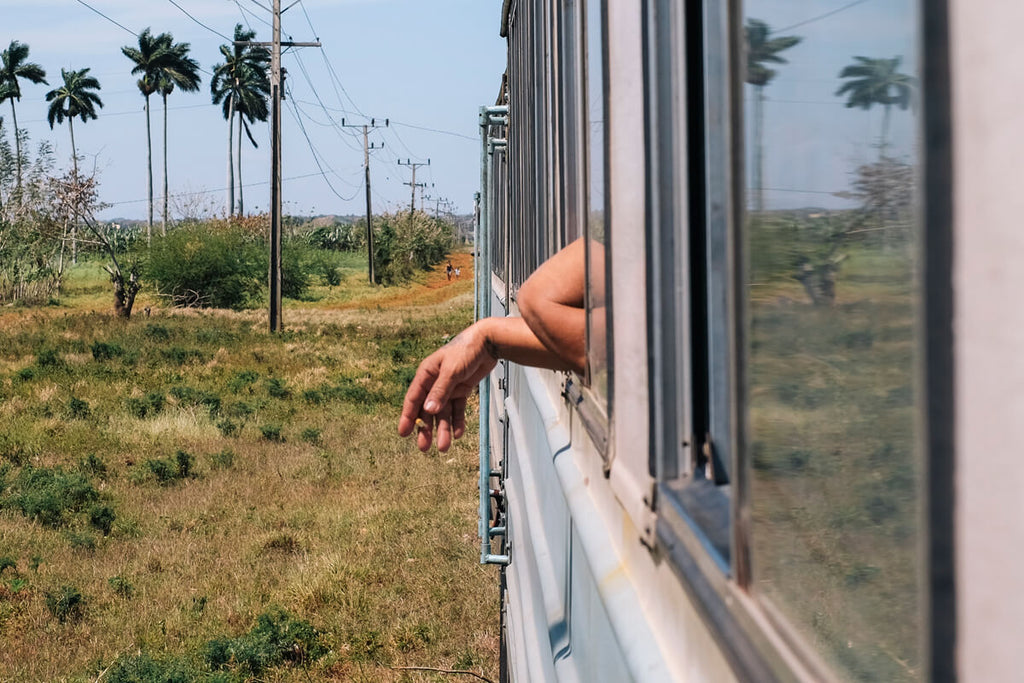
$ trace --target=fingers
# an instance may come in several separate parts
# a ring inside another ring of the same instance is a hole
[[[436,358],[433,354],[421,363],[406,393],[398,427],[400,436],[407,436],[412,433],[416,420],[421,414],[424,400],[435,381],[439,370]]]
[[[466,425],[465,418],[466,398],[452,399],[451,405],[452,411],[451,423],[452,427],[452,435],[454,439],[459,439],[464,435]]]

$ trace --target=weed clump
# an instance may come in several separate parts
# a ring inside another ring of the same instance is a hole
[[[161,392],[154,391],[141,398],[131,397],[125,400],[125,405],[126,411],[132,416],[141,419],[158,414],[162,411],[166,403],[166,396]]]
[[[39,368],[50,369],[58,369],[63,367],[64,363],[62,358],[58,352],[52,349],[42,349],[37,353],[36,360],[36,364]]]
[[[97,341],[90,346],[94,360],[98,362],[106,361],[123,355],[124,351],[122,347],[114,343],[109,343]]]
[[[226,448],[221,451],[210,456],[212,466],[217,469],[229,469],[233,467],[234,463],[235,454],[233,450]]]
[[[134,594],[134,586],[127,578],[119,575],[108,578],[108,584],[112,591],[119,596],[127,600],[132,598]]]
[[[253,385],[259,379],[259,375],[256,371],[246,370],[237,372],[232,378],[228,380],[227,385],[228,389],[233,393],[237,394]]]
[[[216,638],[208,642],[204,649],[204,659],[213,671],[235,669],[241,674],[255,677],[261,675],[266,669],[283,664],[307,664],[325,655],[327,650],[321,641],[320,634],[309,622],[295,618],[282,608],[273,607],[258,616],[256,625],[246,634],[237,638]]]
[[[291,394],[290,390],[286,386],[286,381],[279,378],[270,378],[266,380],[265,385],[268,393],[271,397],[284,400],[290,398]]]
[[[99,500],[99,493],[89,480],[80,473],[66,472],[59,468],[51,469],[26,466],[14,480],[10,493],[0,501],[4,507],[10,507],[21,511],[23,515],[52,528],[66,526],[72,515],[85,511],[87,507]]]
[[[95,475],[101,478],[106,478],[108,471],[107,464],[94,453],[90,453],[79,461],[79,468],[83,473]]]
[[[261,425],[260,429],[263,439],[274,442],[281,443],[285,442],[285,438],[281,432],[282,428],[281,424],[272,423]]]
[[[190,683],[197,680],[218,680],[204,678],[195,665],[186,658],[170,657],[156,660],[145,651],[134,655],[121,655],[104,676],[106,683]]]
[[[194,477],[195,457],[185,451],[178,450],[173,459],[165,458],[153,458],[145,461],[145,466],[161,486],[169,485],[181,480]]]
[[[73,396],[69,400],[66,409],[67,416],[71,419],[88,419],[91,415],[91,408],[88,402]]]
[[[320,443],[322,432],[323,431],[317,428],[308,427],[301,432],[300,437],[304,442],[315,444]]]
[[[89,521],[91,526],[106,536],[110,535],[116,516],[113,510],[108,505],[93,505],[89,510]]]
[[[63,585],[58,590],[46,593],[45,599],[47,608],[51,615],[62,623],[79,620],[83,615],[86,601],[82,593],[72,585]]]
[[[211,392],[200,390],[186,386],[175,386],[170,391],[171,396],[178,400],[180,404],[207,408],[211,416],[218,414],[221,408],[221,398],[216,394]]]

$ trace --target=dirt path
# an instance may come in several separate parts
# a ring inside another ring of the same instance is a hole
[[[327,306],[321,310],[349,310],[373,308],[396,308],[435,304],[442,302],[473,290],[473,255],[467,252],[458,252],[451,255],[450,259],[453,267],[462,269],[460,277],[449,280],[446,275],[445,262],[437,265],[434,270],[426,272],[424,283],[392,288],[381,288],[377,296],[361,298],[357,301]]]

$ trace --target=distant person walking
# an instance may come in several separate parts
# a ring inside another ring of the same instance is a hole
[[[451,261],[449,260],[446,267],[446,272],[447,278],[449,281],[452,279],[453,273],[453,267]]]

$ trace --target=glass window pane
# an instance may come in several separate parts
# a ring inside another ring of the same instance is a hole
[[[606,308],[606,255],[607,225],[605,213],[604,138],[604,100],[602,46],[602,13],[600,0],[588,0],[586,4],[586,110],[588,157],[587,219],[585,228],[587,233],[587,285],[588,357],[591,388],[602,401],[607,401],[608,377]]]
[[[745,231],[747,260],[749,457],[753,591],[780,611],[845,679],[864,681],[918,681],[923,669],[919,642],[918,459],[920,433],[915,426],[921,405],[916,374],[919,361],[918,221],[920,209],[916,162],[919,134],[917,2],[840,3],[829,0],[746,0],[744,20],[747,56],[744,88],[747,184]]]

